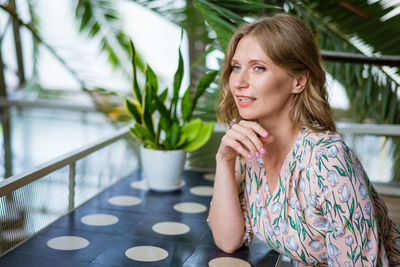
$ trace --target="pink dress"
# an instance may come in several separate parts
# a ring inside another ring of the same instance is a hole
[[[346,145],[339,134],[330,132],[315,133],[304,127],[300,132],[295,143],[283,163],[277,185],[271,195],[268,185],[266,172],[262,159],[250,159],[240,158],[240,169],[243,180],[240,196],[245,223],[245,232],[244,239],[250,242],[254,235],[282,254],[292,259],[296,265],[339,266],[400,266],[400,227],[389,219],[386,206],[371,184],[362,166],[354,154]]]

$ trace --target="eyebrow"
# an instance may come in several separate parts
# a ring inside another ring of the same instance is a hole
[[[268,62],[264,61],[265,60],[251,59],[253,60],[249,60],[248,63],[252,64],[257,63],[262,63],[266,65],[268,65]],[[238,61],[239,60],[232,59],[231,61],[231,65],[233,63],[237,63]]]

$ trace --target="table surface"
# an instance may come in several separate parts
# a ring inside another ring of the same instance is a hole
[[[279,258],[279,254],[260,241],[254,241],[250,247],[243,247],[232,254],[224,253],[215,246],[210,230],[206,222],[211,196],[213,182],[209,178],[213,174],[195,171],[184,171],[183,178],[185,185],[175,192],[165,193],[154,192],[146,188],[145,184],[141,179],[141,173],[139,169],[71,213],[63,217],[24,243],[0,258],[0,266],[55,266],[59,267],[66,266],[191,266],[209,266],[209,262],[220,263],[214,266],[274,266]],[[146,249],[155,248],[162,253],[158,256],[152,252],[146,253],[137,249]],[[189,209],[183,211],[178,209],[179,206]],[[192,204],[196,210],[189,210]],[[235,264],[227,261],[234,260]],[[74,239],[77,243],[71,243]]]

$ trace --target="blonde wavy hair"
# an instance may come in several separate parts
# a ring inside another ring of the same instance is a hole
[[[289,75],[294,77],[301,73],[308,72],[308,78],[304,90],[294,96],[289,116],[294,125],[298,125],[305,126],[315,131],[336,131],[336,127],[333,118],[333,113],[328,101],[328,96],[325,85],[326,80],[324,71],[321,65],[321,58],[318,46],[311,31],[302,20],[293,16],[286,14],[277,14],[271,17],[263,17],[252,23],[240,26],[232,37],[227,50],[220,80],[220,103],[217,109],[217,117],[219,122],[229,124],[233,122],[237,122],[241,120],[234,98],[229,89],[229,78],[232,70],[231,65],[231,61],[240,40],[245,36],[250,36],[255,37],[261,47],[271,60],[277,65],[285,69]]]

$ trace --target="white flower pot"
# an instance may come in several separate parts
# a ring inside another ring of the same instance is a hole
[[[143,177],[146,181],[149,188],[155,191],[167,192],[176,190],[183,186],[184,182],[182,179],[182,175],[184,167],[186,156],[186,152],[179,150],[166,151],[160,150],[156,150],[148,149],[142,146],[141,147],[141,153]]]

